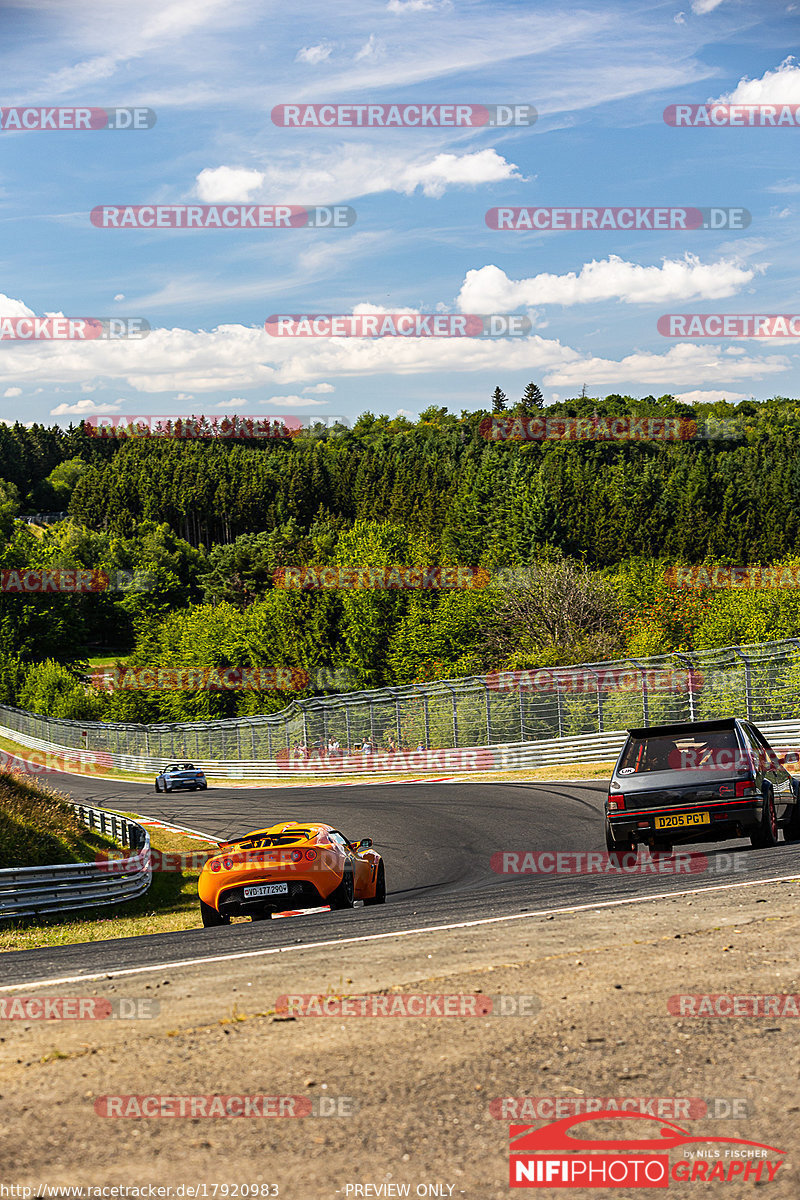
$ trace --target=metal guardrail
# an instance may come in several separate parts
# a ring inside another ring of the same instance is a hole
[[[296,701],[279,713],[242,718],[148,725],[51,719],[0,704],[0,731],[23,746],[87,763],[86,770],[112,768],[153,776],[171,761],[191,761],[216,778],[328,777],[342,774],[405,773],[431,774],[507,767],[509,760],[527,766],[589,760],[605,738],[618,746],[626,728],[740,714],[764,727],[800,719],[800,639],[784,641],[522,672],[510,672]],[[335,757],[319,752],[335,739],[342,749]],[[377,749],[371,757],[359,751],[367,740]],[[512,748],[523,747],[521,760]],[[406,749],[392,753],[392,744]]]
[[[152,871],[149,834],[143,826],[118,815],[84,805],[75,805],[76,813],[86,826],[114,839],[121,845],[129,846],[136,852],[127,858],[105,862],[56,864],[48,866],[0,870],[0,919],[52,913],[67,913],[73,910],[117,903],[135,898],[148,890],[152,879]]]
[[[237,780],[319,778],[358,776],[410,775],[435,777],[490,771],[511,771],[586,763],[612,763],[618,755],[626,738],[626,729],[604,733],[520,743],[508,743],[459,749],[382,752],[369,755],[343,753],[318,757],[275,760],[253,759],[220,761],[195,759],[193,763],[213,778]],[[758,725],[777,750],[800,750],[800,720],[786,721],[762,722]],[[154,777],[166,764],[166,760],[141,758],[124,755],[103,755],[105,762],[95,769],[113,768]],[[61,754],[61,747],[38,742],[35,748],[46,753]],[[58,758],[51,769],[64,770],[64,759]],[[0,727],[0,735],[7,732]]]

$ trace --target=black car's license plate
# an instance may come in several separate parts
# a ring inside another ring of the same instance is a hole
[[[707,812],[699,812],[695,813],[679,814],[667,816],[660,816],[655,818],[655,829],[663,829],[689,827],[701,825],[710,824],[710,814]]]

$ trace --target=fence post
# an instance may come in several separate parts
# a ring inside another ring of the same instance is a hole
[[[395,695],[395,706],[396,724],[397,742],[398,750],[402,750],[402,736],[399,698]]]
[[[492,744],[491,728],[490,697],[489,688],[485,686],[485,703],[486,725],[486,745],[488,746]]]
[[[307,714],[304,706],[301,711],[302,713],[303,735],[303,740],[304,744],[308,749],[308,731]]]
[[[695,704],[693,683],[694,675],[694,664],[688,655],[676,652],[672,656],[688,664],[689,672],[687,676],[687,682],[689,713],[689,718],[692,723],[696,720],[695,710]]]
[[[268,751],[268,759],[273,761],[272,739],[271,728],[271,724],[268,722],[266,726],[267,735]]]
[[[558,728],[558,736],[560,739],[563,735],[562,712],[560,682],[560,678],[556,675],[555,680],[557,706]]]
[[[251,733],[251,756],[252,760],[255,760],[257,756],[256,750],[255,731],[255,722],[252,722],[250,727]]]
[[[524,695],[522,687],[520,683],[519,690],[519,705],[520,727],[520,742],[524,742],[525,738],[524,731]]]
[[[459,742],[459,734],[457,713],[456,698],[455,690],[447,685],[450,691],[452,703],[453,746],[457,750]]]
[[[597,721],[598,733],[604,732],[603,725],[603,706],[600,677],[599,673],[595,671],[590,667],[585,668],[595,677],[597,692]]]
[[[735,647],[731,647],[732,651],[735,655],[743,660],[745,673],[745,694],[747,719],[752,721],[752,696],[750,660],[742,651]]]
[[[347,745],[348,753],[351,753],[351,734],[350,711],[350,706],[346,700],[344,703],[346,728]]]
[[[430,735],[429,712],[428,694],[423,694],[424,729],[425,735],[425,746],[426,750],[430,750]]]
[[[643,722],[644,727],[649,727],[649,702],[646,675],[646,668],[638,659],[630,659],[637,667],[641,673],[642,700]]]
[[[371,699],[369,703],[370,723],[370,739],[373,746],[375,745],[374,707],[374,703]]]

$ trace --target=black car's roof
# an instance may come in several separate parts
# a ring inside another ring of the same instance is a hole
[[[702,733],[720,730],[731,730],[735,729],[738,718],[731,717],[714,720],[657,725],[640,728],[633,728],[628,730],[630,735],[636,737],[646,737],[692,733],[695,732]]]

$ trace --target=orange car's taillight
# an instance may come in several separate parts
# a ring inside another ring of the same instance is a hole
[[[218,859],[215,859],[210,862],[210,867],[211,871],[218,872],[222,869],[221,864]]]
[[[291,862],[298,862],[302,860],[303,856],[303,852],[299,850],[293,850],[291,853]]]
[[[316,851],[312,849],[305,851],[305,858],[308,860],[314,860],[316,857]]]

